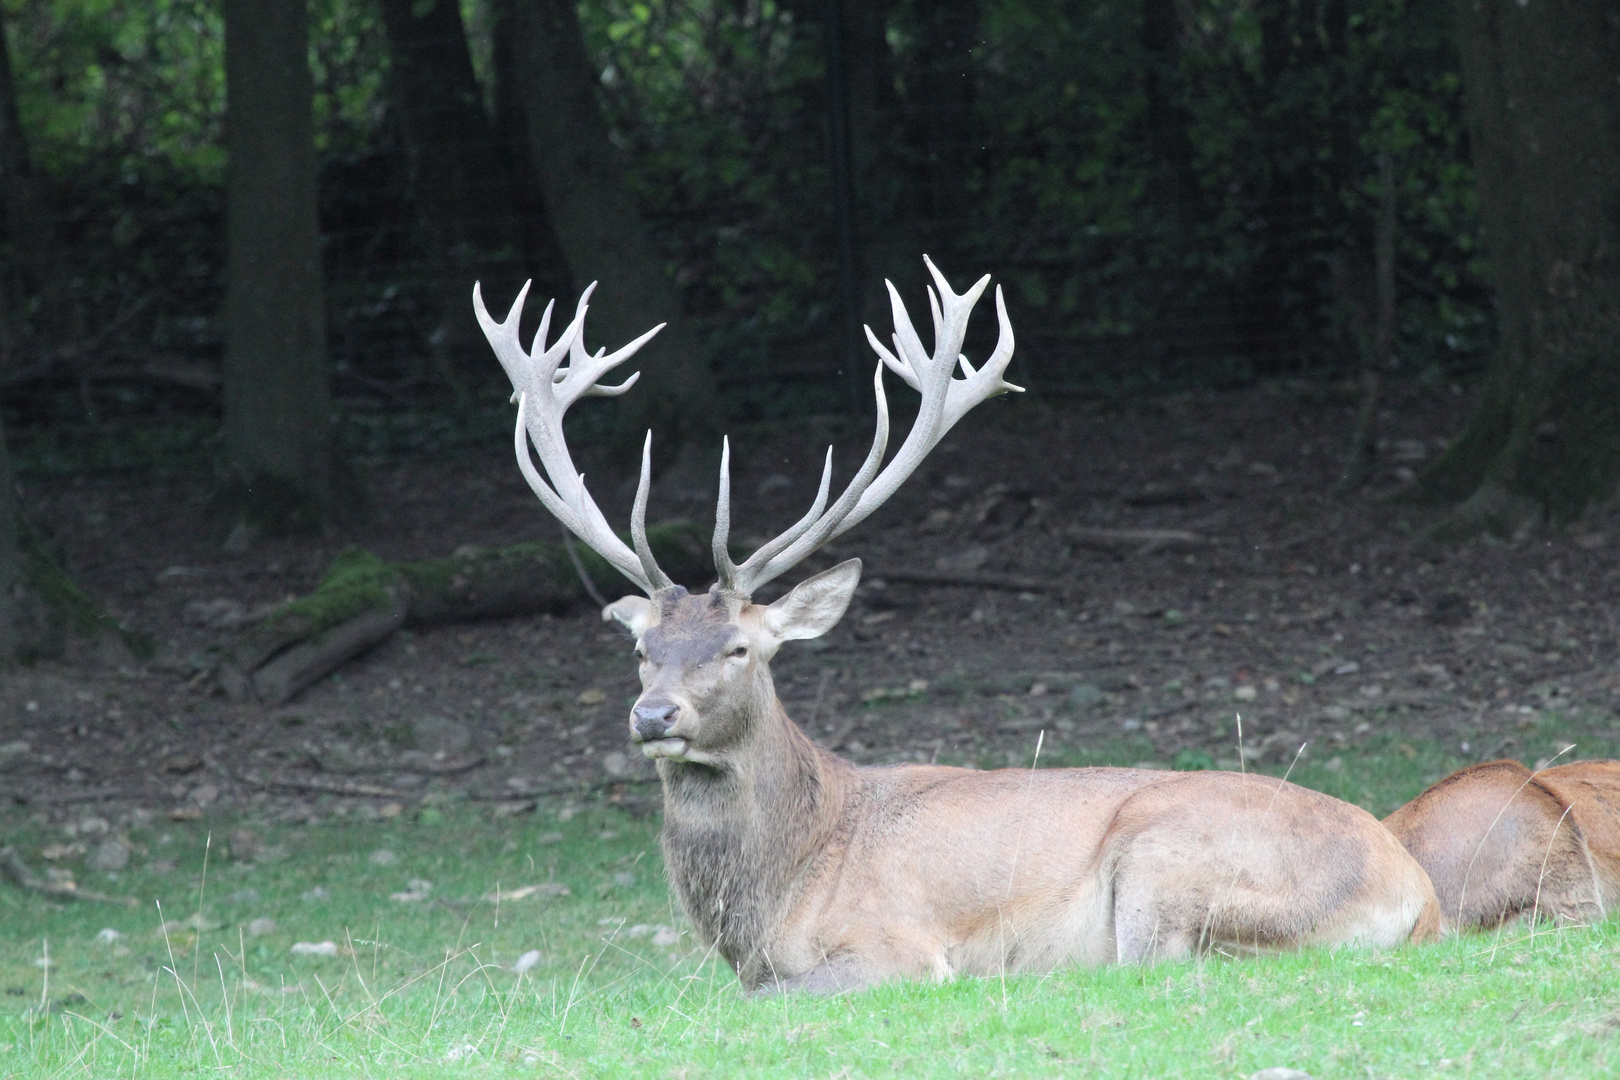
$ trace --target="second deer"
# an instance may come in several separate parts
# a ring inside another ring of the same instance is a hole
[[[1516,761],[1503,760],[1474,765],[1443,778],[1384,821],[1430,876],[1441,903],[1442,926],[1449,931],[1486,930],[1516,918],[1547,919],[1564,926],[1598,922],[1620,904],[1620,762],[1605,760],[1582,761],[1533,771]]]
[[[998,346],[977,369],[961,353],[969,315],[989,278],[957,296],[930,261],[934,349],[926,351],[892,285],[893,350],[866,331],[877,356],[875,440],[846,490],[832,500],[830,449],[814,505],[802,519],[737,566],[729,556],[729,443],[723,452],[713,546],[718,582],[692,594],[663,574],[646,543],[645,516],[650,484],[650,433],[627,546],[609,527],[574,467],[563,436],[562,415],[580,396],[622,394],[637,378],[604,388],[598,381],[650,338],[651,332],[611,354],[586,352],[582,338],[589,289],[559,339],[548,347],[549,305],[530,350],[518,341],[523,293],[501,323],[490,317],[475,287],[476,316],[514,386],[518,466],[545,507],[642,590],[604,610],[633,633],[643,689],[629,717],[629,737],[657,764],[666,806],[663,845],[669,879],[694,926],[751,990],[845,991],[893,979],[1049,971],[1063,965],[1144,962],[1216,951],[1256,954],[1322,944],[1389,947],[1438,934],[1440,909],[1427,875],[1381,823],[1358,807],[1273,778],[1218,772],[1184,773],[1115,768],[980,771],[932,765],[859,767],[814,744],[786,713],[774,690],[769,663],[784,642],[824,635],[843,615],[858,584],[862,563],[854,558],[808,578],[770,605],[752,602],[754,592],[866,517],[887,500],[958,420],[978,403],[1015,388],[1001,378],[1013,353],[1013,333],[998,289]],[[885,367],[922,396],[917,419],[886,466],[889,422],[883,384]],[[546,476],[533,465],[531,439]]]

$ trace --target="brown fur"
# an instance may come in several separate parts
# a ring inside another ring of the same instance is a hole
[[[934,766],[858,767],[814,745],[786,715],[775,694],[767,663],[781,641],[767,633],[768,612],[740,598],[667,590],[649,603],[641,630],[643,702],[680,706],[670,739],[643,745],[657,760],[665,795],[664,849],[669,877],[691,921],[750,989],[845,990],[897,977],[937,979],[1018,971],[1044,972],[1071,963],[1145,962],[1217,951],[1250,953],[1346,943],[1385,947],[1437,935],[1439,910],[1427,877],[1387,829],[1357,807],[1275,779],[1221,772],[1178,773],[1128,769],[972,770]]]
[[[1468,767],[1444,778],[1384,820],[1386,824],[1430,876],[1440,902],[1442,921],[1447,930],[1489,929],[1517,917],[1546,917],[1561,923],[1589,923],[1600,919],[1620,901],[1620,761],[1579,762],[1534,772],[1516,761],[1497,761]]]

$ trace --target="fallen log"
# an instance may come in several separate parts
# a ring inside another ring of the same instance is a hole
[[[558,615],[589,599],[586,579],[607,583],[617,580],[617,570],[591,550],[569,552],[561,542],[536,542],[489,550],[464,549],[446,558],[390,562],[360,548],[339,554],[314,592],[288,602],[242,634],[215,675],[231,699],[279,706],[350,660],[381,643],[401,628],[550,613]],[[650,527],[647,535],[658,561],[679,579],[697,580],[710,573],[707,538],[688,522],[676,521]]]

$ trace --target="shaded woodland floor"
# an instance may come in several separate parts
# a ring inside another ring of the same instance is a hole
[[[1100,744],[1160,765],[1237,767],[1239,713],[1246,757],[1257,765],[1333,755],[1369,741],[1435,740],[1463,759],[1513,756],[1533,765],[1566,749],[1541,721],[1592,737],[1559,760],[1592,755],[1620,736],[1618,513],[1606,509],[1573,530],[1443,548],[1419,542],[1425,516],[1382,500],[1439,450],[1466,414],[1467,397],[1447,388],[1397,387],[1381,421],[1379,469],[1365,493],[1333,493],[1355,406],[1347,390],[1301,385],[1180,397],[1129,407],[998,400],[969,415],[888,507],[805,565],[800,576],[852,555],[866,560],[865,582],[844,622],[822,641],[788,644],[772,666],[788,711],[818,740],[861,762],[927,761],[1029,766],[1039,738],[1044,762],[1078,762]],[[470,798],[515,815],[546,793],[600,791],[632,808],[657,806],[651,768],[629,747],[625,718],[637,688],[629,641],[590,610],[400,634],[279,709],[229,703],[206,673],[234,618],[312,588],[335,553],[357,543],[390,558],[424,557],[557,535],[503,447],[482,453],[361,465],[374,505],[368,521],[322,538],[266,540],[227,555],[201,480],[157,483],[126,476],[27,486],[30,514],[55,536],[74,575],[117,615],[160,642],[149,663],[103,649],[9,674],[0,688],[0,796],[54,821],[225,813],[274,820],[391,816],[425,802]],[[824,444],[835,440],[845,469],[860,459],[866,435],[841,421],[812,422],[734,437],[738,537],[786,527],[810,501]],[[658,484],[652,517],[710,518],[714,482],[677,467]],[[928,585],[899,580],[926,575],[997,581],[1001,588]],[[627,522],[629,491],[600,492],[610,520]],[[1168,530],[1154,541],[1126,530]]]

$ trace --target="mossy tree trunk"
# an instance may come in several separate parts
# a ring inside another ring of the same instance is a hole
[[[224,434],[228,459],[227,506],[239,519],[271,529],[313,525],[334,510],[335,462],[326,351],[324,303],[313,136],[313,91],[308,65],[307,10],[303,0],[225,0],[225,50],[227,91],[227,260]]]
[[[661,322],[668,325],[626,368],[642,372],[637,389],[619,398],[613,452],[614,464],[625,472],[638,460],[644,432],[652,427],[667,454],[685,443],[707,444],[718,440],[714,381],[697,335],[684,315],[679,294],[653,238],[627,190],[620,153],[612,144],[597,96],[598,79],[586,53],[576,5],[570,0],[507,0],[499,23],[512,37],[516,73],[525,108],[531,154],[542,185],[547,211],[577,288],[598,280],[585,335],[589,347],[614,349]],[[572,314],[566,300],[558,305],[565,320]],[[489,295],[488,301],[494,309],[503,299]]]
[[[120,642],[138,659],[150,657],[153,643],[145,634],[125,628],[79,587],[27,527],[22,515],[19,492],[13,472],[4,427],[0,422],[0,669],[15,661],[30,661],[43,656],[60,656],[70,640],[92,641],[105,639]]]
[[[1441,533],[1511,532],[1539,517],[1567,522],[1612,491],[1620,474],[1620,6],[1586,0],[1453,0],[1483,225],[1493,265],[1499,340],[1479,403],[1462,435],[1422,478],[1413,495],[1417,500],[1455,506]]]

